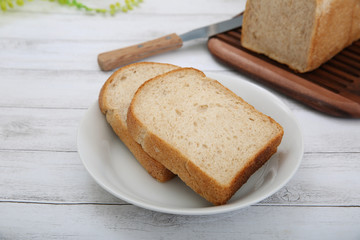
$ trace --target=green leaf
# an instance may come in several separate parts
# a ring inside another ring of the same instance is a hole
[[[123,0],[125,4],[122,4],[118,1],[113,3],[109,5],[108,9],[98,8],[93,8],[86,5],[76,0],[48,0],[46,1],[52,2],[56,2],[61,5],[66,5],[70,7],[75,7],[80,10],[82,9],[88,12],[105,13],[109,12],[111,15],[115,15],[118,12],[123,12],[125,13],[129,11],[134,9],[134,6],[140,5],[138,4],[143,2],[143,0]],[[14,6],[14,2],[15,2],[17,6],[23,6],[25,2],[24,0],[0,0],[0,7],[1,11],[7,11],[8,8],[13,8]],[[27,0],[27,2],[33,2],[33,0]]]
[[[7,5],[5,1],[1,1],[0,6],[2,11],[7,11]]]
[[[24,1],[22,0],[16,0],[16,4],[20,6],[23,6],[24,5]]]
[[[7,0],[7,5],[11,8],[15,7],[14,6],[11,0]]]

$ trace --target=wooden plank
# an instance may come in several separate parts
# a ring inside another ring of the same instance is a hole
[[[78,127],[83,116],[86,110],[82,109],[58,109],[36,108],[1,108],[0,129],[0,149],[20,150],[63,151],[76,151],[76,136]],[[298,120],[302,129],[303,136],[306,152],[354,152],[358,153],[360,148],[360,121],[352,119],[346,119],[334,118],[301,110],[297,110],[293,113]],[[88,104],[90,107],[95,101]]]
[[[132,14],[120,15],[113,17],[105,17],[101,15],[88,16],[81,14],[44,14],[38,13],[35,18],[33,13],[21,12],[11,14],[3,14],[1,20],[2,25],[0,33],[8,39],[27,39],[50,40],[76,40],[81,41],[88,40],[104,42],[108,40],[139,40],[144,41],[159,37],[175,32],[180,34],[191,30],[200,27],[228,19],[235,15],[230,14],[217,15],[200,13],[198,14],[167,14],[166,16],[159,14]],[[144,25],[144,22],[148,21],[151,16],[151,25]],[[27,28],[33,31],[16,31],[16,29],[25,29]]]
[[[123,204],[124,202],[114,197],[98,186],[86,171],[77,153],[73,152],[66,152],[0,151],[0,186],[1,192],[0,201],[10,201],[58,203],[89,203],[112,204]],[[360,159],[360,153],[348,153],[326,154],[313,153],[305,155],[299,170],[286,186],[270,197],[263,201],[258,205],[276,205],[341,206],[360,206],[360,192],[355,190],[360,188],[360,180],[358,159]]]
[[[107,40],[63,40],[41,39],[18,39],[6,38],[0,39],[0,48],[1,52],[0,59],[0,68],[15,71],[19,69],[65,71],[74,72],[74,70],[100,72],[97,62],[97,55],[103,52],[129,46],[147,40],[154,38],[152,37],[141,36],[141,39],[120,39],[105,41]],[[206,71],[213,70],[217,71],[230,69],[228,67],[219,65],[207,50],[206,39],[201,39],[186,43],[182,48],[174,51],[147,58],[143,61],[152,61],[170,63],[184,67],[194,67]],[[156,37],[162,36],[160,32]],[[191,58],[188,57],[191,53]],[[54,76],[50,75],[51,79]]]
[[[82,164],[78,154],[75,152],[39,152],[23,151],[19,152],[7,151],[0,151],[0,186],[1,192],[0,201],[46,202],[53,203],[102,203],[121,204],[126,203],[121,200],[112,196],[100,187],[90,176]]]
[[[135,7],[133,11],[126,13],[120,13],[114,17],[122,14],[126,16],[134,14],[137,15],[159,14],[166,15],[174,14],[181,15],[208,14],[216,15],[223,14],[235,14],[242,9],[244,9],[246,1],[242,0],[213,1],[203,0],[198,0],[190,3],[191,5],[186,1],[169,0],[165,1],[159,0],[153,0],[151,1],[144,1],[137,7]],[[26,1],[24,7],[17,7],[8,11],[8,13],[26,12],[36,14],[46,13],[47,14],[60,14],[67,15],[71,14],[76,15],[83,15],[92,16],[92,14],[86,13],[83,11],[77,11],[75,7],[60,6],[60,4],[44,1],[33,3],[27,3]],[[109,1],[104,1],[100,2],[97,0],[84,0],[81,2],[90,7],[107,8],[109,4],[115,2]],[[123,4],[125,2],[120,0],[119,3]]]
[[[311,205],[314,206],[344,206],[344,204],[350,206],[356,206],[360,207],[360,182],[360,166],[358,162],[360,158],[360,152],[356,153],[311,153],[305,154],[299,170],[286,186],[270,197],[264,200],[261,204]]]
[[[263,239],[274,240],[291,239],[296,240],[311,239],[341,239],[354,240],[360,238],[360,230],[358,224],[360,220],[360,208],[356,207],[339,208],[327,207],[269,207],[257,206],[247,208],[227,214],[222,214],[210,216],[182,216],[162,214],[145,210],[132,206],[102,205],[64,205],[0,203],[0,238],[5,240],[14,239],[88,239],[180,239],[240,239]]]
[[[8,107],[49,108],[80,108],[87,109],[91,104],[97,100],[101,88],[103,84],[111,74],[99,71],[79,71],[69,70],[65,71],[59,70],[39,70],[9,69],[5,69],[0,72],[1,85],[0,92],[0,107]]]
[[[317,152],[321,151],[328,152],[360,152],[360,119],[347,119],[331,117],[317,112],[305,111],[293,111],[295,117],[297,118],[303,134],[304,144],[306,152]]]
[[[149,4],[149,12],[134,14],[120,14],[113,17],[105,17],[101,15],[87,15],[82,13],[70,14],[48,14],[57,9],[67,9],[66,12],[73,11],[54,3],[46,3],[50,5],[39,12],[32,2],[24,5],[24,11],[15,10],[4,14],[1,19],[2,26],[0,30],[0,35],[4,37],[0,41],[0,49],[2,53],[0,57],[0,68],[55,69],[77,69],[98,70],[96,58],[99,53],[135,44],[135,43],[153,39],[173,32],[182,33],[192,29],[230,18],[235,14],[227,13],[220,14],[218,10],[216,14],[205,13],[219,8],[219,2],[206,3],[208,8],[188,14],[195,6],[190,9],[188,5],[178,1],[172,3],[168,3],[161,2]],[[206,41],[204,38],[200,49],[191,45],[186,47],[186,54],[176,57],[169,54],[162,58],[151,58],[151,60],[162,61],[181,65],[186,61],[191,66],[197,67],[201,62],[201,56],[207,56],[212,59],[206,49]],[[165,15],[150,13],[156,5],[164,5],[168,5]],[[225,10],[227,6],[234,5],[233,1],[221,4]],[[150,16],[153,24],[144,28],[144,22],[149,21]],[[188,58],[189,51],[193,51],[192,58]],[[32,5],[35,11],[28,10]],[[182,8],[185,14],[178,13]],[[171,14],[172,9],[178,14]],[[23,31],[22,29],[31,29],[31,31]],[[237,3],[239,7],[245,3]],[[168,21],[163,21],[165,16]],[[84,21],[88,23],[84,26]],[[35,12],[37,17],[34,17]]]
[[[7,68],[0,71],[1,86],[0,91],[0,107],[21,107],[44,108],[88,108],[92,102],[96,101],[101,88],[103,84],[113,72],[104,72],[93,70],[84,70],[80,71],[74,70],[55,70],[43,69],[39,70],[25,69],[9,69]],[[241,74],[230,70],[222,71],[216,70],[216,67],[212,67],[210,62],[205,61],[202,63],[207,65],[203,71],[220,74],[221,75],[236,78],[240,81],[252,81]],[[278,95],[291,109],[302,109],[302,106],[288,98]],[[21,62],[21,56],[15,61],[19,68],[27,64]],[[276,94],[272,89],[266,89]]]
[[[77,130],[85,110],[80,109],[46,109],[24,108],[1,108],[0,129],[0,149],[21,150],[59,151],[76,151],[77,147],[76,139],[77,137]]]

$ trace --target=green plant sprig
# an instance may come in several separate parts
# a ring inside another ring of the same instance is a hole
[[[49,0],[47,1],[53,2],[57,2],[61,5],[66,5],[71,7],[75,7],[80,10],[82,9],[88,12],[105,13],[103,14],[109,13],[112,15],[114,15],[119,12],[125,12],[123,13],[133,10],[135,6],[136,8],[141,2],[142,4],[143,0],[124,0],[124,3],[117,2],[110,4],[108,8],[93,8],[86,5],[76,0]],[[14,5],[23,6],[25,2],[24,0],[0,0],[0,9],[3,11],[7,11],[9,7],[10,8],[14,8],[16,6]],[[34,0],[27,0],[28,2],[32,2]]]

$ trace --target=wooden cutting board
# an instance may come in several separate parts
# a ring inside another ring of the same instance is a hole
[[[240,43],[241,31],[241,27],[234,30],[217,35],[209,39],[208,44],[208,48],[211,54],[217,59],[227,65],[271,87],[280,92],[305,104],[319,111],[333,116],[351,118],[360,118],[360,40],[354,43],[317,69],[311,72],[302,74],[296,73],[284,65],[278,63],[262,55],[254,53],[243,48]]]

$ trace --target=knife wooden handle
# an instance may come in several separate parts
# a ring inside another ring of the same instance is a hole
[[[181,38],[175,33],[156,39],[124,48],[102,53],[98,55],[98,63],[102,71],[108,71],[127,64],[158,54],[169,51],[177,49],[181,47],[183,43]]]

